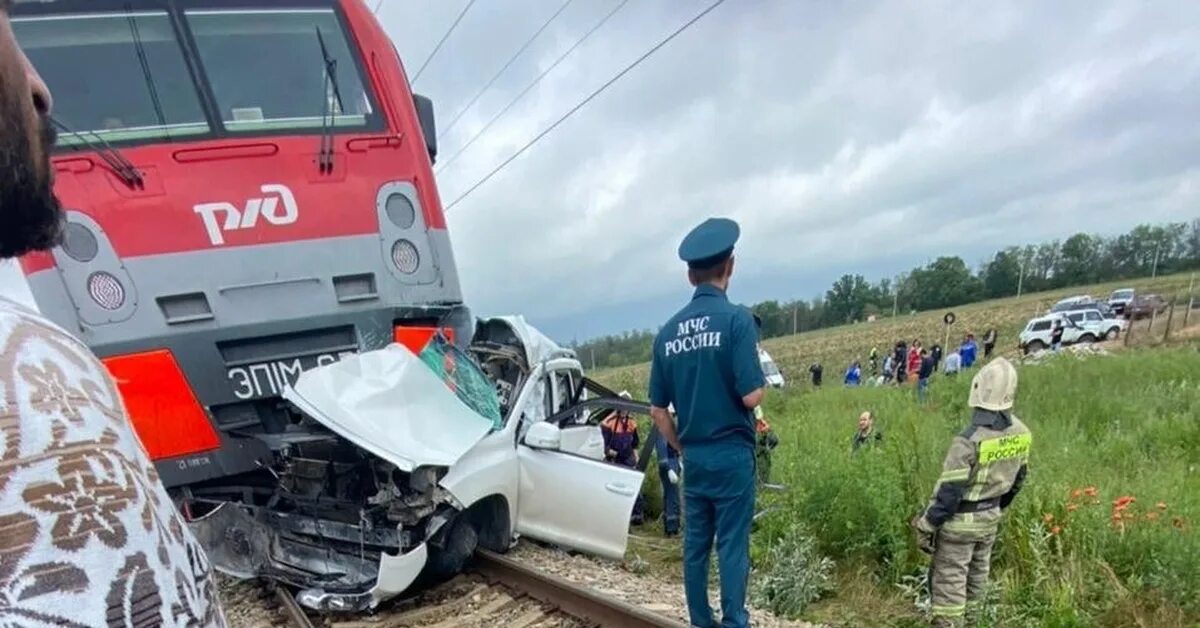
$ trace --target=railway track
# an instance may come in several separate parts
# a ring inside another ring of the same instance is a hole
[[[541,572],[502,555],[480,550],[467,572],[414,598],[385,607],[373,615],[351,619],[312,616],[297,604],[293,595],[284,588],[276,588],[273,592],[280,616],[293,628],[446,628],[454,627],[557,628],[625,627],[632,628],[684,628],[682,623]]]

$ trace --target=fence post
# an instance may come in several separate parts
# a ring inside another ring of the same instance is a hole
[[[1125,331],[1124,338],[1124,344],[1126,347],[1130,346],[1131,339],[1133,335],[1134,329],[1134,320],[1130,316],[1129,325]]]
[[[1172,319],[1173,319],[1173,314],[1175,307],[1175,302],[1178,300],[1176,299],[1172,301],[1172,302],[1168,311],[1168,317],[1165,332],[1164,330],[1163,341],[1165,342],[1169,339],[1170,335]]]
[[[1195,273],[1192,273],[1189,284],[1188,295],[1188,304],[1184,314],[1183,326],[1186,328],[1189,324],[1191,312],[1195,304],[1194,288],[1195,280]]]

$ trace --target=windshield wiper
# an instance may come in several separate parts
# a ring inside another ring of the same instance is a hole
[[[56,118],[50,117],[51,123],[64,133],[71,135],[97,154],[117,175],[128,186],[133,187],[144,188],[144,179],[141,173],[125,156],[112,146],[100,135],[94,131],[87,132],[98,140],[100,144],[92,142],[82,133],[72,130],[64,123]],[[74,150],[80,150],[79,145],[73,145]]]
[[[344,107],[336,75],[337,65],[337,60],[331,57],[319,27],[315,28],[324,66],[324,81],[322,93],[322,120],[321,141],[318,156],[318,162],[319,172],[323,174],[333,173],[334,137],[337,111]],[[331,86],[335,104],[331,106],[329,95]]]
[[[162,106],[140,33],[135,16],[132,12],[131,4],[126,3],[125,8],[131,36],[143,75],[159,125],[163,130],[166,137],[170,141],[170,132],[167,125]]]

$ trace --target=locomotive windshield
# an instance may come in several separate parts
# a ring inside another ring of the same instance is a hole
[[[131,144],[196,139],[206,136],[318,131],[326,125],[345,130],[375,128],[381,124],[372,97],[335,8],[255,9],[188,9],[175,14],[165,10],[127,10],[80,13],[64,13],[52,4],[40,14],[30,14],[31,9],[18,11],[11,21],[20,43],[55,95],[55,117],[76,133],[60,134],[60,146],[94,142],[99,137],[110,143]]]

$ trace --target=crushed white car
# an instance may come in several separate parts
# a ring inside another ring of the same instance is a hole
[[[424,581],[437,581],[459,572],[477,547],[504,552],[520,534],[604,557],[621,558],[626,550],[629,518],[642,483],[642,471],[604,462],[600,421],[616,410],[647,414],[647,404],[627,400],[585,378],[577,357],[515,316],[481,321],[467,353],[438,338],[418,356],[398,344],[305,372],[285,395],[303,419],[283,434],[270,435],[276,458],[253,478],[224,478],[216,485],[189,488],[183,506],[190,525],[218,570],[239,578],[265,577],[299,588],[299,603],[320,611],[363,611]]]

